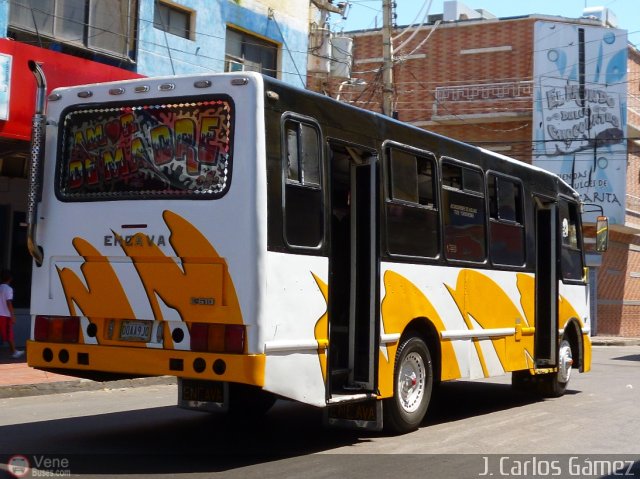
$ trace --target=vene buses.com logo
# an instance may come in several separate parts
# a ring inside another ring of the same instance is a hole
[[[28,458],[22,455],[15,455],[10,457],[7,463],[7,467],[9,472],[14,476],[18,478],[25,477],[29,473],[30,469],[30,464]]]

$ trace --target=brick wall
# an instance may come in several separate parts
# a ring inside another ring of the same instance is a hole
[[[598,271],[598,335],[640,336],[640,238],[636,235],[628,235],[612,232],[608,251],[603,257],[603,262]]]
[[[533,19],[465,23],[461,22],[431,26],[422,31],[402,48],[398,49],[402,42],[410,37],[410,32],[394,41],[397,61],[394,67],[395,107],[401,120],[411,122],[430,122],[435,111],[441,116],[450,116],[448,123],[466,124],[466,133],[470,133],[465,116],[491,113],[495,114],[519,112],[523,116],[530,116],[532,99],[528,96],[516,99],[500,98],[500,93],[492,93],[488,99],[479,98],[473,101],[435,101],[437,88],[469,87],[505,83],[509,85],[532,79]],[[375,111],[381,111],[382,89],[382,38],[380,32],[367,32],[354,35],[354,64],[352,76],[366,82],[366,87],[344,85],[340,87],[340,80],[326,80],[314,88],[336,97],[340,90],[342,100],[351,102],[361,107]],[[488,126],[477,128],[471,124],[471,131],[477,130],[476,134],[462,139],[483,139],[487,141],[495,141]],[[449,135],[449,130],[439,120],[438,125],[427,125],[432,129]],[[506,125],[496,129],[497,136],[508,136],[504,130],[512,130],[514,125]],[[429,40],[423,44],[425,37],[430,34]]]

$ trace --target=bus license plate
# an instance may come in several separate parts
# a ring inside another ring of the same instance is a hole
[[[149,342],[151,337],[153,321],[122,321],[120,327],[120,340],[131,341]]]
[[[378,431],[382,429],[382,401],[374,399],[360,402],[339,404],[329,406],[325,412],[325,420],[327,425],[334,426]]]
[[[196,380],[178,378],[178,406],[185,409],[225,412],[228,410],[228,383],[224,382]]]

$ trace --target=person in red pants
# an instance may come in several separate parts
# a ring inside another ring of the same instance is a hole
[[[13,278],[9,270],[3,270],[0,275],[0,333],[4,339],[9,343],[10,350],[12,358],[17,359],[24,355],[24,352],[16,350],[14,342],[14,332],[15,316],[13,306],[13,289],[10,285]]]

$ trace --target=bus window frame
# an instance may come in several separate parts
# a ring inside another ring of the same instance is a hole
[[[485,171],[485,186],[487,193],[486,198],[487,226],[488,254],[491,265],[501,269],[518,270],[522,270],[526,269],[527,261],[527,222],[524,198],[525,194],[524,182],[519,178],[491,169]],[[523,263],[519,265],[505,264],[494,261],[491,252],[492,237],[491,232],[491,221],[510,226],[522,226],[522,232]],[[507,180],[520,186],[520,209],[522,217],[522,223],[515,221],[507,220],[499,218],[499,209],[497,212],[497,218],[491,218],[491,212],[489,186],[489,177],[490,175]]]
[[[466,162],[446,155],[442,155],[439,160],[440,178],[441,213],[442,247],[442,257],[449,263],[465,265],[477,265],[490,266],[491,264],[489,258],[489,241],[488,232],[489,226],[488,222],[487,193],[487,184],[484,169],[478,165]],[[460,192],[481,199],[484,210],[484,220],[482,223],[484,227],[484,240],[485,253],[483,261],[478,261],[450,258],[447,255],[445,244],[444,201],[442,193],[445,189],[454,192]],[[480,172],[483,184],[483,191],[479,192],[472,190],[468,190],[464,189],[464,178],[463,176],[461,188],[452,187],[444,184],[442,174],[444,163],[448,163]]]
[[[122,101],[107,101],[92,103],[80,103],[67,106],[61,112],[57,120],[57,131],[54,182],[54,195],[60,201],[66,203],[81,203],[115,201],[155,200],[175,200],[186,201],[219,200],[228,194],[233,180],[235,153],[236,119],[237,108],[233,97],[224,93],[213,95],[190,95]],[[136,194],[127,193],[119,196],[111,196],[85,197],[75,198],[63,193],[61,186],[63,171],[62,159],[65,154],[65,117],[71,112],[85,112],[102,108],[115,109],[126,107],[140,106],[142,107],[164,103],[169,103],[174,106],[183,103],[196,103],[202,101],[219,101],[229,102],[231,109],[230,127],[231,135],[229,143],[230,158],[227,179],[227,187],[220,193],[193,193],[189,195],[182,194],[157,192]]]
[[[585,256],[584,239],[582,229],[582,220],[580,210],[580,202],[575,198],[565,194],[558,193],[557,197],[558,207],[557,223],[558,233],[558,254],[559,270],[558,279],[565,284],[578,284],[582,285],[586,283],[588,278],[584,273],[586,263]],[[569,205],[574,205],[576,216],[576,236],[578,247],[564,246],[562,238],[562,223],[560,205],[561,201],[565,201]],[[579,252],[581,260],[581,270],[583,273],[580,279],[565,278],[564,273],[564,265],[562,252],[564,248],[574,252]]]
[[[434,152],[404,144],[393,140],[386,140],[381,144],[382,158],[382,190],[384,207],[382,213],[384,221],[384,239],[385,245],[384,254],[390,258],[412,260],[419,262],[438,262],[443,256],[442,248],[443,242],[443,227],[440,189],[441,184],[440,177],[440,168],[438,158]],[[428,211],[436,213],[438,229],[436,236],[437,242],[437,254],[433,256],[409,255],[389,252],[389,222],[386,208],[388,204]],[[433,168],[433,193],[434,205],[430,206],[399,199],[394,199],[392,195],[391,184],[393,180],[391,172],[391,157],[390,152],[392,148],[401,150],[405,153],[426,158],[432,160]]]
[[[322,251],[326,242],[327,229],[326,208],[326,173],[325,169],[326,157],[326,140],[321,125],[315,118],[290,111],[286,111],[281,114],[280,120],[281,162],[281,204],[282,226],[282,236],[285,247],[289,250],[296,252],[318,252]],[[321,231],[319,243],[313,246],[298,245],[290,242],[287,236],[287,207],[286,192],[287,186],[292,186],[302,190],[319,191],[320,197],[320,206],[322,210],[321,219]],[[292,121],[313,127],[317,134],[318,167],[320,179],[318,184],[307,184],[289,179],[289,169],[287,155],[287,130],[286,125],[288,121]]]

